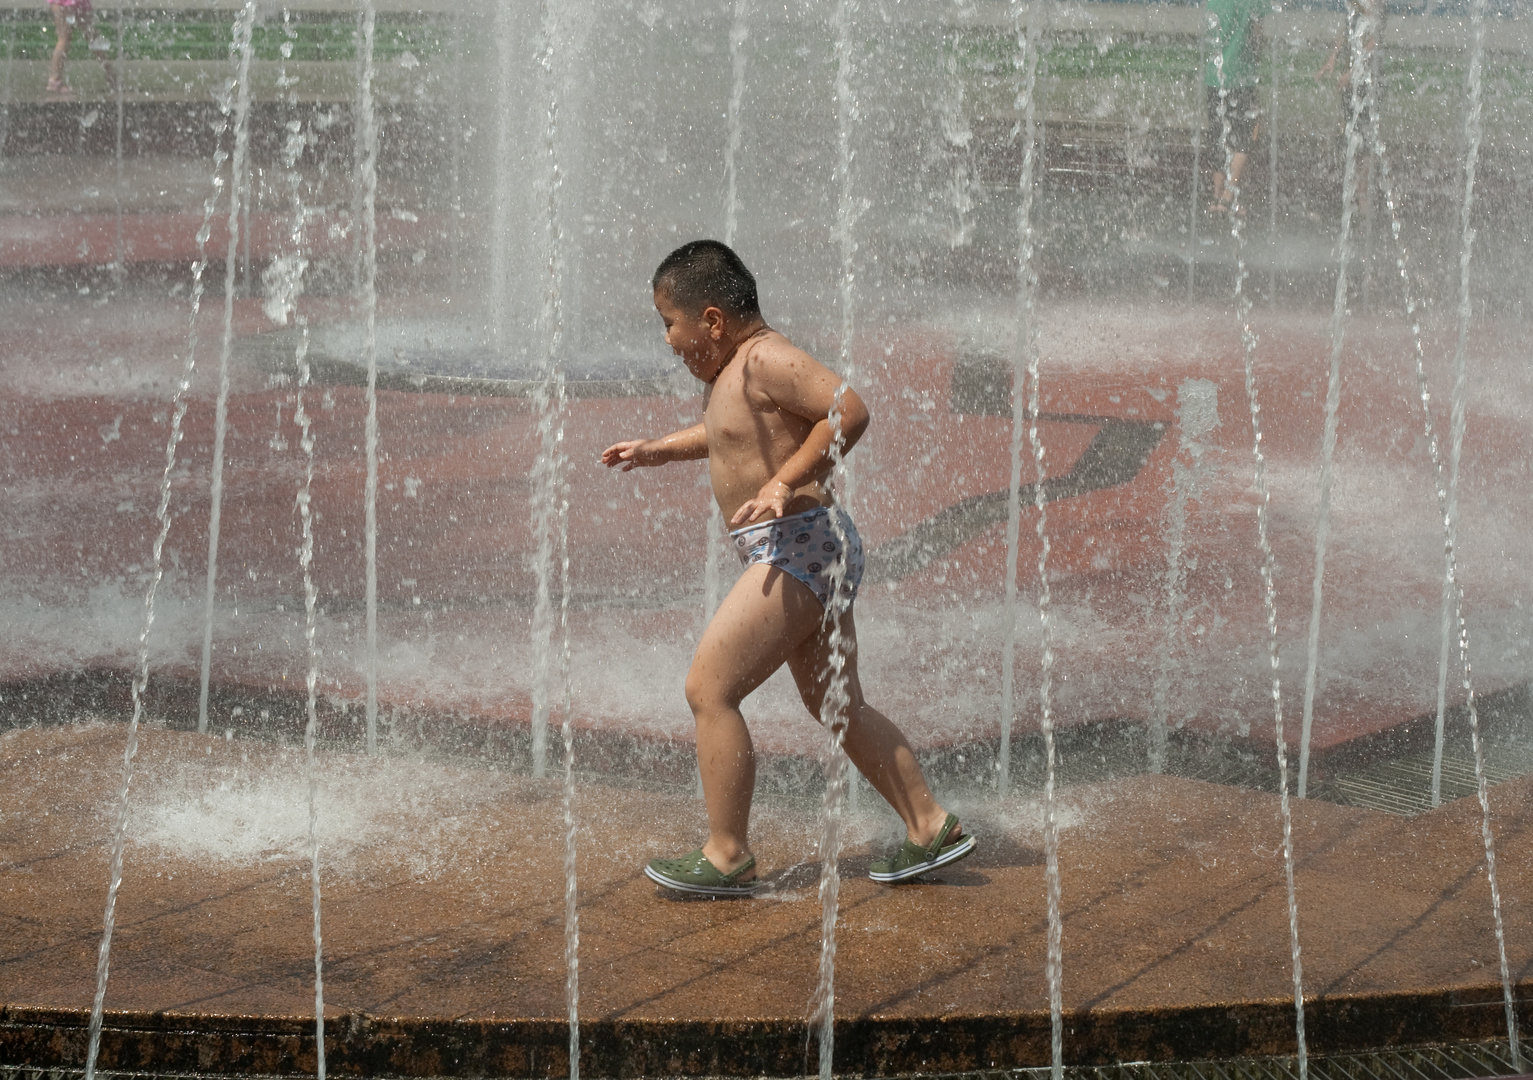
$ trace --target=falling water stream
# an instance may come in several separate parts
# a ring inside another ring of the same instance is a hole
[[[1445,545],[1444,608],[1451,602],[1462,671],[1461,687],[1465,694],[1474,757],[1477,795],[1481,810],[1481,835],[1485,853],[1485,869],[1490,892],[1512,1066],[1522,1072],[1524,1067],[1508,958],[1482,740],[1469,655],[1469,634],[1462,608],[1462,589],[1455,566],[1458,518],[1457,493],[1462,450],[1465,433],[1468,386],[1467,339],[1472,314],[1470,276],[1475,232],[1472,225],[1477,167],[1482,138],[1483,68],[1485,45],[1485,0],[1470,0],[1471,34],[1467,81],[1468,113],[1466,122],[1467,148],[1461,216],[1460,270],[1457,337],[1454,358],[1454,378],[1451,395],[1451,436],[1444,531]],[[1442,716],[1439,712],[1433,779],[1434,803],[1439,795],[1443,734]]]
[[[122,879],[128,820],[128,809],[149,667],[149,642],[155,616],[156,595],[164,575],[163,552],[171,525],[172,482],[188,404],[186,397],[195,375],[198,328],[212,220],[226,182],[220,173],[226,156],[221,144],[233,109],[234,82],[230,82],[219,104],[220,120],[215,126],[216,139],[210,195],[205,199],[200,227],[195,235],[198,255],[192,265],[191,303],[183,371],[174,389],[156,517],[158,528],[152,548],[150,581],[146,593],[138,645],[137,668],[131,686],[131,712],[123,761],[123,772],[117,795],[111,845],[109,881],[96,974],[96,987],[89,1024],[85,1078],[94,1080],[99,1053],[117,898]]]
[[[1277,122],[1281,68],[1279,62],[1275,34],[1269,34],[1269,79],[1268,110],[1266,120],[1268,135],[1268,265],[1268,304],[1275,305],[1277,301],[1278,195],[1279,146]],[[1271,8],[1274,17],[1282,12],[1282,2],[1273,2]]]
[[[1262,446],[1261,409],[1255,373],[1255,353],[1258,340],[1251,323],[1252,302],[1245,288],[1247,276],[1240,183],[1230,181],[1230,229],[1236,256],[1234,294],[1241,335],[1245,386],[1251,419],[1258,540],[1274,717],[1274,735],[1279,774],[1283,851],[1289,925],[1299,1080],[1308,1080],[1309,1073],[1296,890],[1295,886],[1288,760],[1283,721],[1280,662],[1274,576],[1276,560],[1270,540],[1269,519],[1270,494],[1266,478],[1266,461]],[[1222,44],[1216,42],[1212,58],[1218,75],[1218,113],[1226,178],[1231,177],[1233,152],[1223,67]]]
[[[811,1005],[810,1024],[817,1034],[820,1080],[831,1080],[834,1057],[835,968],[840,875],[839,858],[849,770],[844,745],[849,698],[846,668],[850,644],[843,634],[843,622],[851,603],[845,595],[847,532],[841,515],[851,495],[842,426],[844,389],[854,378],[856,207],[852,170],[855,158],[851,135],[860,115],[853,87],[852,25],[858,8],[855,0],[839,0],[834,20],[836,68],[838,206],[835,232],[840,248],[839,304],[841,315],[839,363],[842,382],[838,387],[828,417],[832,438],[829,454],[837,497],[830,510],[830,525],[841,553],[831,567],[826,619],[830,629],[826,686],[819,719],[827,734],[824,754],[825,792],[820,818],[819,854],[821,867],[819,894],[822,910],[822,936],[818,980]]]
[[[998,789],[1003,796],[1010,788],[1010,759],[1014,706],[1022,478],[1024,432],[1030,449],[1035,479],[1032,490],[1039,550],[1037,563],[1040,640],[1039,724],[1044,743],[1045,768],[1043,829],[1047,917],[1046,977],[1048,985],[1052,1076],[1056,1080],[1063,1076],[1062,971],[1062,929],[1056,793],[1056,753],[1052,706],[1053,641],[1048,570],[1050,543],[1047,531],[1046,450],[1038,424],[1041,407],[1040,362],[1036,331],[1033,208],[1038,135],[1035,97],[1038,56],[1047,0],[1012,0],[1011,15],[1017,50],[1015,68],[1020,73],[1016,102],[1023,119],[1023,153],[1020,184],[1017,321],[1017,336],[1013,356],[1011,472],[1008,501],[1005,607],[1006,638],[1002,656],[1002,719],[998,771]]]
[[[852,603],[845,594],[847,533],[839,502],[830,507],[829,524],[840,552],[829,574],[829,596],[825,619],[830,628],[828,668],[819,719],[827,734],[825,750],[825,790],[820,817],[819,851],[821,867],[819,894],[822,910],[822,936],[818,979],[811,1005],[810,1024],[817,1037],[820,1080],[832,1080],[834,1051],[835,968],[840,875],[839,862],[842,829],[850,768],[844,745],[850,700],[847,667],[850,643],[843,634],[843,625]],[[830,453],[833,476],[844,470],[843,400],[846,382],[838,386],[828,418],[832,434]]]
[[[254,0],[247,0],[234,23],[231,53],[236,62],[235,93],[233,108],[234,141],[229,182],[228,236],[224,281],[224,314],[215,415],[207,568],[200,678],[198,733],[206,733],[209,725],[208,711],[217,574],[217,559],[220,535],[228,400],[230,389],[229,368],[233,344],[233,313],[242,203],[249,197],[250,74],[252,51],[252,32],[256,6]]]
[[[738,229],[738,152],[743,139],[742,109],[749,56],[745,48],[749,32],[750,0],[735,0],[729,36],[729,50],[732,78],[730,94],[727,109],[727,124],[728,134],[724,158],[726,187],[724,214],[724,244],[733,246]]]
[[[1012,14],[1018,52],[1015,66],[1020,75],[1016,98],[1018,112],[1022,115],[1024,144],[1020,179],[1018,327],[1012,374],[1012,419],[1010,453],[1011,474],[1008,495],[1004,613],[1006,636],[1001,659],[1001,721],[997,771],[998,792],[1003,796],[1009,793],[1011,745],[1014,725],[1018,587],[1023,446],[1026,417],[1023,389],[1033,336],[1035,281],[1032,212],[1036,189],[1035,178],[1038,137],[1035,95],[1038,59],[1038,31],[1035,14],[1038,1],[1012,0]]]
[[[1390,233],[1395,245],[1396,268],[1401,284],[1403,306],[1409,323],[1418,403],[1421,407],[1424,437],[1429,453],[1438,512],[1444,527],[1445,577],[1453,588],[1454,616],[1458,623],[1462,666],[1462,685],[1474,715],[1475,744],[1478,751],[1478,712],[1473,703],[1475,694],[1472,672],[1467,663],[1467,631],[1462,610],[1462,587],[1457,576],[1456,529],[1450,526],[1444,466],[1431,408],[1431,394],[1425,367],[1425,354],[1420,315],[1423,306],[1413,286],[1408,249],[1403,240],[1399,205],[1393,186],[1387,153],[1379,129],[1379,118],[1376,110],[1371,117],[1371,141],[1381,192],[1389,218]],[[1514,1068],[1525,1070],[1515,1013],[1515,998],[1505,957],[1504,940],[1498,939],[1502,959],[1501,974],[1504,1004],[1507,1014],[1510,1055]],[[1487,855],[1493,857],[1493,842],[1489,831],[1488,800],[1483,797],[1484,754],[1476,752],[1477,794],[1482,796],[1482,838],[1488,842]],[[1438,728],[1441,732],[1446,703],[1446,656],[1440,664]],[[1439,738],[1434,763],[1432,800],[1434,806],[1440,804],[1441,744]],[[1490,880],[1494,915],[1500,932],[1499,885],[1492,873]],[[1486,866],[1494,865],[1489,857]]]
[[[114,183],[114,253],[112,271],[114,288],[121,290],[126,278],[126,253],[123,223],[125,107],[125,58],[126,16],[124,0],[118,0],[115,15],[117,37],[114,74],[111,80],[115,108]]]
[[[511,212],[515,197],[515,170],[511,167],[522,148],[516,144],[512,124],[513,114],[509,104],[514,98],[512,77],[518,54],[518,41],[514,19],[516,8],[510,4],[498,4],[495,8],[495,35],[498,97],[503,106],[497,110],[496,165],[494,187],[490,210],[492,239],[488,255],[489,265],[490,326],[495,347],[503,356],[509,352],[509,325],[510,267],[514,246],[512,235]]]
[[[312,573],[314,547],[312,502],[311,498],[315,445],[309,417],[304,408],[303,390],[310,384],[311,374],[307,358],[308,328],[304,324],[295,356],[299,372],[298,390],[294,418],[301,431],[300,446],[305,456],[304,482],[297,499],[301,520],[302,538],[299,558],[303,573],[307,667],[305,680],[306,690],[305,756],[308,840],[310,868],[315,978],[315,1013],[318,1078],[324,1080],[325,1066],[323,970],[323,944],[321,910],[321,886],[317,832],[317,803],[318,773],[315,756],[317,731],[317,688],[320,653],[316,641],[316,618],[317,590]]]
[[[1037,560],[1040,637],[1039,724],[1044,743],[1045,773],[1043,831],[1048,931],[1046,963],[1050,1014],[1052,1080],[1061,1080],[1063,1073],[1062,1046],[1062,925],[1058,819],[1056,801],[1056,745],[1052,711],[1053,633],[1049,571],[1050,540],[1047,534],[1045,448],[1038,423],[1041,409],[1040,358],[1033,326],[1019,326],[1019,347],[1025,350],[1027,361],[1027,433],[1036,479],[1033,489],[1039,551]]]
[[[533,775],[545,775],[548,710],[553,696],[552,622],[549,592],[556,564],[558,573],[560,650],[558,665],[564,757],[562,796],[565,918],[566,1002],[569,1042],[569,1077],[578,1080],[580,1064],[579,1013],[579,940],[572,693],[572,659],[569,621],[570,581],[568,463],[564,445],[567,404],[566,377],[562,353],[563,321],[563,234],[560,196],[562,177],[558,148],[560,88],[560,27],[554,3],[545,0],[542,10],[543,47],[539,63],[546,83],[545,151],[548,191],[546,208],[547,288],[543,312],[546,346],[542,376],[534,398],[540,442],[532,486],[534,535],[537,549],[537,596],[533,622],[534,664]]]
[[[0,173],[4,170],[6,150],[11,130],[11,119],[15,97],[14,82],[14,63],[16,32],[15,27],[19,13],[13,10],[0,17],[0,25],[4,26],[5,42],[5,51],[3,67],[3,77],[0,81]]]
[[[1046,966],[1050,1014],[1052,1080],[1061,1080],[1063,1073],[1062,1046],[1062,929],[1058,815],[1056,803],[1056,753],[1052,706],[1052,675],[1054,659],[1050,584],[1048,579],[1050,546],[1046,525],[1045,448],[1038,425],[1041,405],[1039,352],[1028,337],[1027,356],[1028,439],[1038,480],[1034,485],[1034,503],[1039,551],[1038,557],[1040,642],[1039,723],[1044,742],[1045,771],[1043,831],[1048,928]]]
[[[1162,579],[1165,625],[1153,687],[1149,739],[1148,766],[1152,773],[1165,772],[1169,747],[1172,662],[1182,634],[1187,597],[1185,552],[1190,503],[1201,495],[1206,469],[1203,457],[1207,449],[1204,439],[1219,425],[1216,384],[1206,379],[1185,379],[1177,390],[1176,426],[1179,433],[1178,456],[1172,460],[1171,499],[1166,511],[1166,567]]]
[[[315,757],[317,732],[317,690],[320,653],[316,641],[316,616],[317,592],[312,573],[314,543],[311,498],[314,456],[314,442],[310,419],[304,408],[303,390],[310,384],[310,368],[307,360],[308,332],[305,325],[295,354],[299,372],[298,390],[294,419],[301,429],[300,446],[305,456],[304,483],[297,500],[301,518],[302,538],[299,558],[303,574],[307,663],[306,678],[306,720],[304,733],[308,837],[315,975],[314,988],[318,1080],[324,1080],[326,1072],[324,1026],[323,947],[317,813],[318,771]]]
[[[1204,15],[1204,32],[1198,33],[1199,51],[1197,73],[1195,80],[1195,110],[1192,122],[1192,146],[1193,152],[1189,202],[1187,273],[1187,299],[1190,303],[1195,296],[1196,264],[1199,252],[1198,226],[1199,222],[1199,201],[1202,165],[1204,117],[1206,111],[1207,21],[1210,16]]]
[[[976,183],[975,154],[977,142],[964,110],[965,86],[963,66],[960,62],[960,53],[963,47],[963,34],[956,27],[945,43],[944,71],[937,97],[937,118],[951,168],[949,190],[954,219],[948,242],[951,250],[967,246],[973,237],[975,226],[973,215]]]
[[[579,934],[577,857],[577,823],[575,814],[574,739],[573,727],[572,658],[569,618],[570,584],[570,562],[568,538],[569,502],[567,482],[561,491],[559,509],[561,670],[562,694],[561,735],[564,749],[562,799],[565,920],[566,1001],[569,1032],[569,1080],[579,1080],[580,1068],[579,1002]]]
[[[289,115],[282,155],[292,212],[287,248],[263,273],[266,313],[271,320],[285,326],[291,317],[300,331],[293,355],[298,377],[292,418],[300,433],[299,445],[304,455],[303,480],[294,500],[300,517],[301,539],[298,555],[304,590],[306,670],[305,777],[314,967],[316,1070],[318,1080],[326,1076],[324,1025],[323,948],[317,802],[318,774],[316,759],[317,719],[317,692],[320,652],[316,641],[318,592],[312,570],[314,551],[314,513],[312,503],[315,440],[311,420],[305,408],[305,390],[312,384],[308,353],[310,338],[306,316],[296,309],[308,263],[305,254],[305,230],[307,219],[299,163],[308,140],[298,113],[297,76],[289,76],[287,68],[297,36],[290,9],[284,8],[282,26],[285,40],[281,44],[277,86],[285,92]]]
[[[1341,366],[1348,309],[1349,267],[1352,256],[1352,227],[1354,211],[1360,201],[1357,189],[1359,158],[1364,132],[1360,130],[1359,117],[1374,108],[1371,66],[1364,49],[1375,37],[1375,17],[1369,8],[1349,16],[1348,34],[1350,53],[1350,99],[1346,123],[1341,222],[1337,245],[1337,269],[1330,326],[1330,357],[1324,415],[1312,585],[1297,786],[1298,798],[1306,798],[1314,703],[1318,676],[1320,625],[1323,603],[1323,586],[1330,517],[1341,386]]]
[[[354,224],[360,238],[360,272],[358,294],[364,321],[363,347],[366,372],[366,415],[364,432],[366,467],[364,494],[365,604],[366,751],[377,754],[378,687],[377,626],[377,503],[379,434],[377,408],[377,237],[376,220],[378,133],[373,89],[376,10],[373,0],[364,0],[361,15],[355,131],[360,150],[355,161],[360,192],[360,220]]]
[[[552,594],[561,530],[568,527],[559,510],[564,470],[562,439],[566,388],[562,354],[562,232],[559,201],[562,178],[558,150],[559,95],[558,62],[559,26],[552,2],[543,4],[544,43],[540,59],[546,90],[544,145],[548,190],[545,210],[547,287],[541,316],[546,345],[542,369],[532,400],[536,416],[539,447],[533,470],[531,511],[534,546],[535,597],[531,628],[533,654],[531,740],[532,775],[541,778],[547,775],[547,725],[554,701],[553,668],[554,612]]]
[[[1465,435],[1468,380],[1467,343],[1469,326],[1472,320],[1471,268],[1475,231],[1472,224],[1478,159],[1482,135],[1482,77],[1484,40],[1484,0],[1472,0],[1470,52],[1466,83],[1467,113],[1465,121],[1466,145],[1463,193],[1460,208],[1459,290],[1457,309],[1457,334],[1453,359],[1453,381],[1450,393],[1449,457],[1444,514],[1444,571],[1440,611],[1439,704],[1436,721],[1432,783],[1432,805],[1440,803],[1441,770],[1445,739],[1445,716],[1447,672],[1457,604],[1457,576],[1453,558],[1457,551],[1458,487],[1463,440]],[[1476,756],[1478,765],[1477,717],[1472,696],[1468,700],[1476,736]],[[1458,638],[1466,643],[1466,631],[1460,626]],[[1499,936],[1500,924],[1498,911],[1497,930]],[[1463,653],[1467,670],[1467,652]]]
[[[750,0],[735,0],[729,35],[729,51],[732,80],[726,115],[728,134],[725,150],[725,189],[723,242],[733,248],[738,230],[738,155],[743,136],[742,110],[749,56],[745,48],[749,32]],[[720,510],[711,493],[706,471],[703,478],[709,504],[704,569],[705,625],[717,610],[723,596],[723,575],[721,561],[725,556],[725,524]]]

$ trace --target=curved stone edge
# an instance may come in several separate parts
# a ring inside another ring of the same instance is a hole
[[[562,1021],[527,1018],[495,1019],[374,1016],[347,1012],[326,1019],[326,1070],[337,1075],[380,1077],[552,1077],[568,1075],[567,1028]],[[817,1071],[817,1050],[803,1019],[742,1018],[709,1020],[647,1019],[582,1021],[580,1070],[590,1076],[794,1076]],[[248,1016],[163,1012],[108,1011],[98,1064],[104,1070],[266,1076],[313,1073],[315,1064],[313,1019],[301,1016]],[[1144,1010],[1078,1010],[1065,1013],[1065,1061],[1073,1066],[1293,1054],[1295,1009],[1288,999]],[[836,1025],[836,1055],[865,1076],[1043,1066],[1050,1058],[1048,1014],[1043,1010],[1019,1014],[843,1018]],[[1486,986],[1389,994],[1331,996],[1305,1002],[1311,1053],[1338,1053],[1505,1038],[1500,987]],[[85,1060],[89,1010],[0,1005],[0,1064],[79,1069]],[[1524,983],[1518,993],[1526,1019],[1533,983]]]

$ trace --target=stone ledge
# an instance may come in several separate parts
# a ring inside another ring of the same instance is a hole
[[[399,1017],[346,1013],[327,1018],[326,1071],[339,1075],[416,1077],[461,1076],[550,1077],[568,1074],[568,1028],[556,1020]],[[747,1018],[713,1020],[597,1020],[581,1022],[582,1073],[593,1076],[783,1076],[811,1074],[818,1068],[816,1045],[803,1019]],[[198,1072],[241,1076],[311,1074],[315,1069],[313,1021],[309,1017],[107,1012],[99,1066],[112,1071]],[[1066,1062],[1077,1066],[1285,1054],[1294,1051],[1293,1002],[1277,999],[1146,1010],[1066,1011],[1064,1018]],[[1046,1011],[1016,1014],[845,1018],[836,1023],[836,1056],[859,1062],[858,1072],[870,1076],[1042,1066],[1049,1058],[1049,1019]],[[1361,1052],[1394,1045],[1495,1039],[1504,1032],[1503,1000],[1496,988],[1327,997],[1305,1002],[1311,1050],[1330,1053]],[[89,1011],[0,1005],[0,1064],[55,1068],[84,1067]],[[1524,1022],[1533,1017],[1533,981],[1519,987]]]

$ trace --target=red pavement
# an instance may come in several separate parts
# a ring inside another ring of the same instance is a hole
[[[1148,715],[1165,633],[1166,524],[1179,386],[1192,377],[1216,384],[1219,422],[1204,458],[1209,472],[1188,508],[1185,625],[1170,654],[1170,719],[1208,731],[1260,734],[1272,725],[1257,559],[1250,436],[1237,331],[1226,311],[1202,308],[1090,309],[1065,305],[1043,310],[1043,411],[1168,425],[1146,464],[1128,483],[1054,501],[1046,511],[1056,628],[1056,707],[1062,723]],[[12,511],[4,596],[13,613],[2,675],[21,681],[76,667],[127,667],[134,651],[165,437],[166,404],[185,344],[185,301],[80,301],[35,308],[16,303],[1,321],[0,453]],[[534,452],[533,419],[524,400],[383,392],[379,562],[384,704],[417,713],[525,716],[532,576],[527,478]],[[1424,714],[1435,702],[1441,543],[1403,328],[1386,319],[1354,321],[1349,330],[1315,737],[1326,746]],[[657,433],[697,416],[698,398],[576,399],[568,424],[576,709],[581,724],[686,738],[690,727],[679,685],[699,620],[706,497],[696,466],[618,476],[596,465],[598,449],[622,435]],[[865,682],[922,745],[961,743],[997,730],[1005,525],[992,525],[901,580],[869,584],[860,603]],[[272,385],[269,371],[240,361],[231,403],[215,659],[219,681],[250,686],[302,684],[295,494],[301,473],[291,385]],[[957,343],[941,328],[908,327],[859,341],[859,388],[872,406],[875,426],[855,455],[858,524],[874,552],[964,499],[1005,490],[1009,474],[1010,417],[954,413],[947,398]],[[1532,396],[1510,340],[1492,323],[1470,339],[1476,374],[1464,450],[1463,577],[1481,689],[1524,680],[1529,509],[1515,494],[1533,443],[1525,417]],[[1320,316],[1285,312],[1259,317],[1258,377],[1262,394],[1290,740],[1296,736],[1307,624],[1327,338]],[[362,581],[362,391],[338,385],[311,391],[317,442],[317,574],[322,596],[323,687],[343,701],[359,694]],[[163,671],[196,667],[205,558],[217,303],[205,307],[200,367],[182,446],[154,662]],[[805,752],[815,740],[786,686],[768,684],[754,711],[764,747]],[[1049,476],[1067,475],[1100,424],[1044,420]],[[1023,725],[1030,725],[1039,645],[1034,618],[1025,614],[1019,662]],[[1035,599],[1038,544],[1030,507],[1023,519],[1020,581],[1025,599]],[[1438,431],[1446,431],[1446,346],[1432,341]],[[238,303],[241,339],[264,324],[255,301]],[[313,308],[312,320],[336,318],[335,303]]]

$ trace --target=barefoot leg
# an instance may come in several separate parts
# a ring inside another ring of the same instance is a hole
[[[907,739],[891,720],[864,700],[858,671],[855,622],[850,610],[843,615],[843,638],[848,646],[846,670],[849,702],[844,746],[851,761],[899,815],[912,842],[922,846],[930,844],[946,820],[947,812],[933,796]],[[820,628],[800,645],[788,662],[806,708],[818,719],[827,683],[830,653],[829,630]],[[954,830],[953,839],[961,835],[961,830]]]
[[[755,778],[755,761],[751,739],[739,707],[742,700],[793,655],[799,645],[818,630],[822,608],[804,585],[778,570],[759,563],[748,568],[724,600],[699,643],[686,683],[686,693],[697,727],[697,752],[709,822],[710,836],[702,851],[717,870],[728,874],[749,856],[748,825]]]

